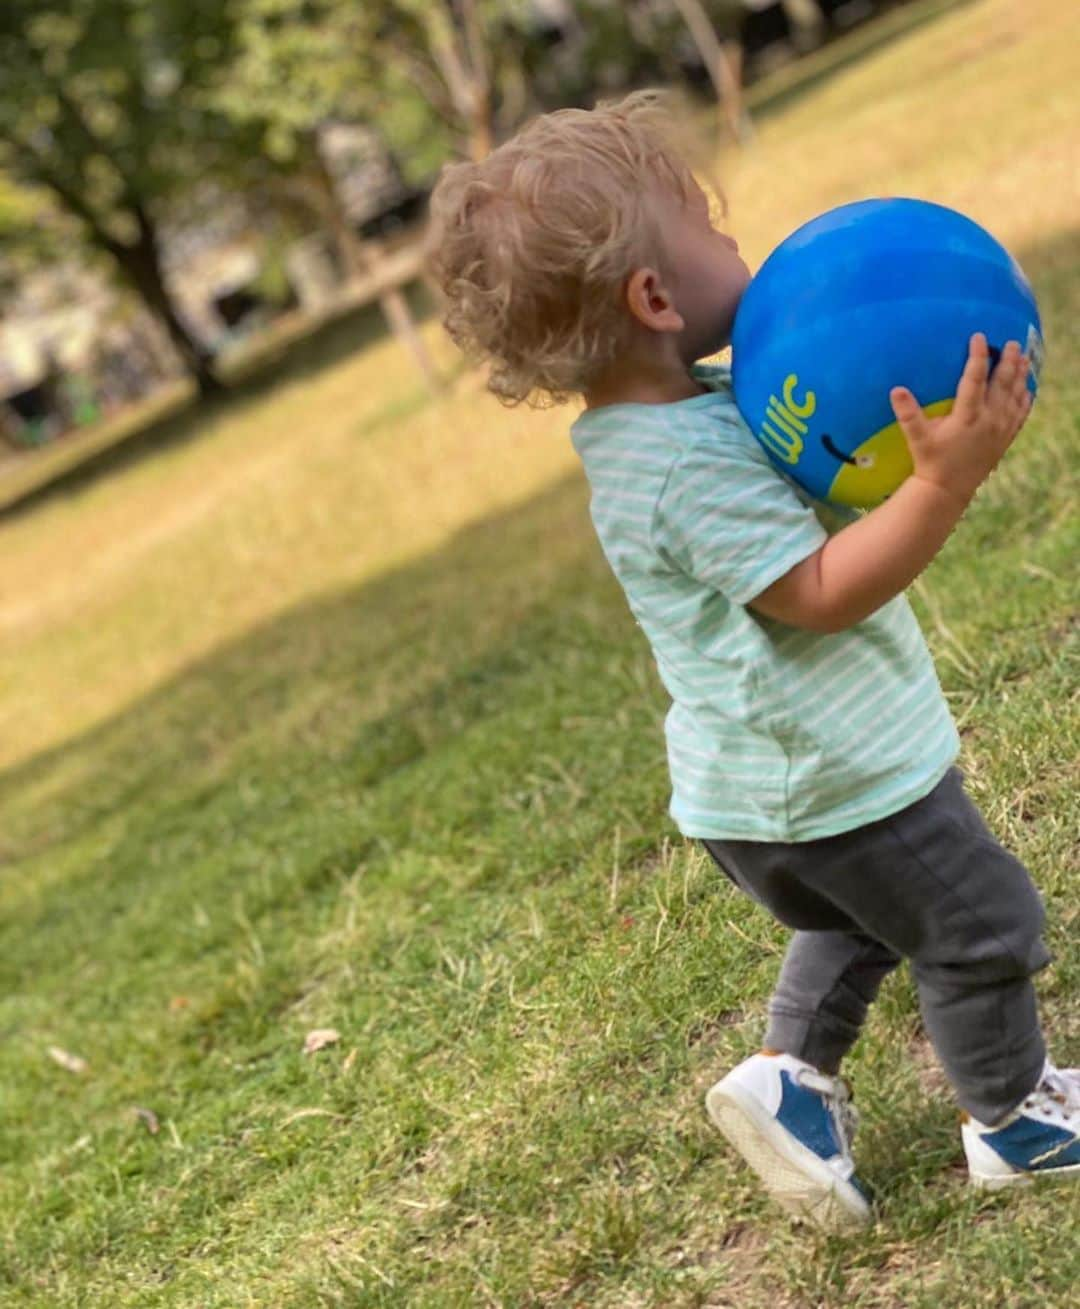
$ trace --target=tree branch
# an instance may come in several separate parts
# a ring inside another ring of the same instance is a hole
[[[459,49],[455,28],[440,5],[432,5],[423,10],[422,21],[427,31],[429,47],[449,92],[457,113],[467,121],[471,118],[478,88],[462,57],[463,52]]]
[[[432,68],[414,52],[409,50],[399,42],[392,39],[385,43],[389,54],[414,81],[424,95],[428,103],[446,125],[453,128],[458,123],[454,101],[448,96],[446,84]]]
[[[464,44],[474,79],[485,96],[490,92],[491,78],[484,28],[477,7],[476,0],[460,0],[460,5],[464,30]]]

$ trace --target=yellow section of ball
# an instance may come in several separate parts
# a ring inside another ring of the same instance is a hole
[[[843,462],[826,496],[830,501],[856,508],[872,508],[886,499],[914,470],[908,445],[898,423],[894,422],[878,431],[860,445],[852,454],[855,464]],[[924,407],[924,412],[931,417],[943,415],[951,411],[955,399],[949,398]]]

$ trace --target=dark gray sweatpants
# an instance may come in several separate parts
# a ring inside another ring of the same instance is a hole
[[[702,842],[732,881],[795,931],[772,999],[766,1044],[833,1073],[854,1042],[883,978],[905,958],[909,960],[927,1033],[962,1106],[981,1123],[995,1123],[1016,1107],[1037,1084],[1046,1058],[1031,975],[1051,961],[1041,937],[1044,915],[1041,899],[1024,866],[998,843],[964,790],[962,772],[953,766],[929,795],[891,816],[846,833],[793,844],[723,839]]]

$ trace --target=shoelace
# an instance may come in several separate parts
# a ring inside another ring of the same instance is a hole
[[[845,1152],[850,1154],[853,1138],[860,1121],[859,1114],[851,1100],[849,1087],[841,1078],[833,1077],[802,1068],[796,1075],[796,1080],[805,1087],[822,1095],[838,1126]]]
[[[1029,1101],[1040,1094],[1049,1096],[1059,1105],[1062,1116],[1067,1120],[1080,1113],[1080,1070],[1073,1069],[1059,1070],[1048,1064],[1044,1071],[1043,1076],[1033,1096],[1029,1097]]]

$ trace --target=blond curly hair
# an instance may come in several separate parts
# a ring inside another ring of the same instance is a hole
[[[637,266],[665,266],[664,251],[653,199],[658,190],[689,199],[696,185],[689,163],[673,145],[674,122],[667,97],[648,90],[590,110],[566,109],[540,116],[482,161],[451,164],[444,168],[432,195],[428,258],[447,301],[443,322],[455,342],[474,360],[490,360],[489,388],[505,403],[557,404],[587,389],[591,378],[613,359],[626,340],[630,319],[621,298],[626,279]]]

